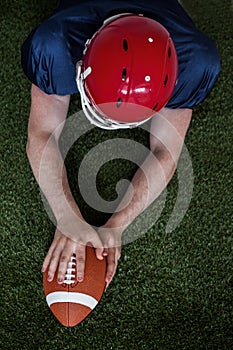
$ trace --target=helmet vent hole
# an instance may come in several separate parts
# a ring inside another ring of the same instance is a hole
[[[152,110],[155,111],[158,106],[158,103],[156,103]]]
[[[120,98],[118,98],[116,106],[118,109],[120,107],[122,103],[122,99]]]
[[[171,56],[171,47],[169,47],[168,50],[168,57],[170,60]]]
[[[122,71],[122,81],[125,81],[127,76],[127,70],[125,67]]]
[[[164,82],[164,87],[166,87],[168,80],[168,75],[166,75]]]
[[[128,41],[125,39],[123,39],[123,47],[124,51],[128,51]]]

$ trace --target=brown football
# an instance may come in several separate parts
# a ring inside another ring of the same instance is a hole
[[[43,285],[47,303],[54,315],[61,324],[68,327],[72,327],[75,326],[84,320],[96,306],[100,300],[105,289],[106,259],[100,260],[96,258],[95,252],[93,247],[87,246],[86,249],[86,257],[84,281],[78,282],[76,278],[76,262],[75,257],[72,257],[68,265],[67,271],[64,283],[62,284],[57,284],[57,271],[52,282],[47,282],[47,271],[43,273]]]

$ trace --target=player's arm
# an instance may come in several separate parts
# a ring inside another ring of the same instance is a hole
[[[136,173],[132,180],[131,184],[133,188],[133,196],[130,187],[126,193],[119,207],[120,208],[122,204],[127,203],[127,198],[132,198],[128,205],[123,209],[115,212],[106,224],[101,229],[101,235],[105,245],[109,247],[106,251],[108,252],[108,263],[107,280],[110,281],[116,270],[117,262],[120,255],[120,242],[122,233],[133,221],[139,215],[158,197],[165,188],[173,176],[176,169],[177,164],[182,148],[187,130],[189,126],[192,114],[191,109],[181,109],[173,110],[164,108],[152,118],[150,133],[150,153]]]
[[[85,257],[85,246],[87,242],[91,242],[96,249],[97,258],[102,259],[102,244],[96,232],[85,222],[73,197],[68,183],[65,166],[58,145],[58,141],[66,118],[70,100],[70,96],[66,96],[48,95],[32,84],[31,97],[31,107],[28,128],[27,155],[34,175],[52,210],[57,222],[57,228],[53,242],[45,259],[43,266],[43,271],[48,268],[49,279],[52,280],[57,267],[59,265],[58,279],[62,282],[64,278],[68,262],[72,254],[76,253],[78,264],[77,276],[81,281],[84,275]]]

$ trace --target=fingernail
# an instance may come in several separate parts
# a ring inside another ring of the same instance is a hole
[[[78,276],[78,281],[82,281],[83,279],[83,277],[82,276]]]
[[[63,280],[60,276],[58,279],[58,283],[62,283],[63,281]]]
[[[47,279],[50,283],[52,280],[52,276],[49,275]]]

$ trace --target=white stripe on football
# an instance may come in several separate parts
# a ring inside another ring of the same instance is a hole
[[[46,296],[46,300],[49,306],[55,303],[69,303],[75,303],[83,305],[89,307],[92,311],[98,303],[98,301],[94,298],[86,294],[75,292],[65,292],[57,291],[59,292],[54,292],[49,294]]]
[[[52,281],[48,281],[48,268],[43,275],[43,282],[44,292],[48,306],[54,315],[61,324],[67,327],[71,327],[75,326],[84,320],[89,315],[99,302],[104,292],[106,285],[105,279],[106,277],[106,258],[100,260],[96,258],[95,249],[90,246],[86,246],[86,255],[84,281],[80,282],[77,279],[77,270],[78,260],[75,255],[71,257],[68,263],[64,281],[62,284],[58,283],[58,268],[56,271]]]

